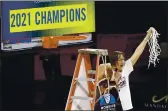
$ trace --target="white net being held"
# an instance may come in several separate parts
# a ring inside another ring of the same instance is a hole
[[[161,49],[158,43],[158,39],[160,34],[153,28],[152,29],[152,34],[149,40],[148,41],[150,56],[149,54],[149,58],[148,69],[152,63],[153,64],[155,68],[156,65],[156,62],[159,63],[158,55],[159,56],[161,52]]]

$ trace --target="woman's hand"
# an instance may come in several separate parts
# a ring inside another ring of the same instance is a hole
[[[150,27],[147,32],[147,34],[145,38],[146,42],[147,41],[152,37],[152,35],[154,28],[152,27]]]

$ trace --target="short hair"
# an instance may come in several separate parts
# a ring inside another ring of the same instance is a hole
[[[118,60],[121,55],[124,56],[124,53],[120,51],[114,51],[111,56],[109,56],[110,61],[112,66],[114,66]]]

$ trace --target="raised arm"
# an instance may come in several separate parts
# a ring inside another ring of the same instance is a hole
[[[146,45],[152,34],[152,28],[151,28],[147,31],[147,35],[146,36],[136,49],[134,53],[133,54],[130,59],[132,63],[133,67],[141,55],[144,50]]]

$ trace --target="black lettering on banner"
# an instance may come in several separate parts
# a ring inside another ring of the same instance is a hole
[[[15,27],[14,23],[15,19],[15,14],[11,14],[11,20],[12,18],[11,27]]]
[[[25,22],[26,18],[26,14],[24,12],[22,15],[23,19],[22,26],[26,26]]]
[[[18,27],[30,25],[30,11],[29,13],[25,14],[27,13],[23,13],[11,14],[10,16],[11,24],[10,22],[10,27]]]
[[[20,27],[21,23],[21,15],[20,14],[16,14],[16,26],[19,27]]]

